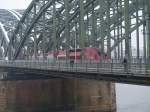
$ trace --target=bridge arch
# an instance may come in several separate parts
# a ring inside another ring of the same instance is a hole
[[[16,11],[8,9],[6,10],[9,12],[19,21],[21,17],[21,14],[20,14]]]
[[[21,16],[22,15],[20,14],[16,11],[4,9],[0,9],[0,13],[1,17],[0,22],[0,32],[1,36],[0,41],[0,57],[3,58],[4,58],[5,54],[4,54],[6,50],[7,46],[8,47],[10,40],[10,31],[12,31],[12,30],[15,25],[11,24],[14,23],[20,20]],[[16,14],[14,13],[18,13],[18,15]],[[19,14],[20,16],[18,16]]]
[[[50,0],[46,1],[38,0],[34,0],[25,12],[19,23],[16,28],[10,41],[8,49],[9,49],[13,46],[15,52],[12,53],[15,60],[21,52],[21,49],[25,49],[25,46],[31,48],[31,45],[34,49],[33,48],[31,52],[37,53],[37,46],[40,46],[40,51],[46,52],[52,49],[59,49],[60,46],[65,49],[74,48],[75,40],[78,47],[88,47],[90,46],[99,48],[102,52],[113,52],[118,48],[118,57],[123,54],[120,47],[126,39],[124,35],[125,35],[124,21],[126,21],[124,11],[127,9],[122,5],[122,1],[117,2],[117,3],[111,0],[109,2],[105,1],[102,6],[100,0],[87,0],[89,1],[83,0],[82,2],[77,0],[72,0],[68,1],[64,0]],[[135,10],[135,5],[138,0],[133,0],[128,6],[130,13],[128,14],[131,19],[130,21],[133,22],[132,18],[138,18],[134,24],[130,26],[130,34],[135,31],[137,31],[140,26],[144,26],[143,20],[135,13],[145,9],[140,5]],[[141,4],[141,0],[137,2]],[[49,45],[46,49],[45,45]],[[29,37],[33,39],[28,40]],[[70,4],[71,8],[67,5]],[[76,41],[74,38],[76,35]],[[45,46],[43,49],[41,46]]]

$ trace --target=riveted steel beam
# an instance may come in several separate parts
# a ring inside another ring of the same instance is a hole
[[[131,41],[130,29],[131,25],[130,27],[130,22],[129,9],[129,0],[124,0],[124,5],[125,9],[124,10],[125,24],[125,52],[126,58],[130,59],[131,57],[131,51],[130,46],[131,48],[130,43],[131,45],[130,41]]]
[[[55,50],[57,50],[57,46],[58,42],[57,41],[57,37],[55,36],[57,36],[56,32],[57,34],[56,30],[56,26],[57,22],[56,17],[56,3],[54,1],[53,6],[53,35],[52,33],[53,37],[52,36],[54,45],[52,49]]]
[[[83,1],[85,0],[80,0],[79,4],[80,10],[80,23],[79,21],[80,29],[80,48],[84,48],[85,46],[85,29],[84,16],[85,13],[84,9],[84,5]]]
[[[142,55],[140,51],[141,47],[140,48],[139,40],[141,39],[140,34],[140,26],[144,24],[143,20],[145,16],[143,15],[143,19],[139,11],[144,10],[140,0],[130,0],[130,4],[128,0],[114,0],[116,1],[110,0],[105,1],[103,0],[69,0],[71,1],[65,0],[34,0],[29,7],[17,27],[13,35],[11,40],[10,45],[15,49],[13,54],[15,59],[21,54],[25,52],[25,48],[28,47],[31,49],[31,55],[36,53],[37,56],[42,50],[45,55],[49,50],[66,49],[74,48],[76,41],[76,47],[78,48],[91,47],[95,47],[99,49],[102,55],[106,53],[111,57],[115,49],[116,51],[117,58],[123,58],[124,52],[126,48],[125,53],[130,59],[132,52],[132,48],[131,44],[133,36],[133,32],[136,31],[136,52],[137,50],[136,56],[139,57]],[[148,9],[144,6],[146,11]],[[34,37],[34,40],[31,39]],[[136,22],[132,21],[136,20]],[[24,49],[23,51],[20,49]],[[37,50],[34,49],[37,48]]]
[[[146,12],[146,19],[145,17],[146,21],[146,31],[147,45],[147,58],[150,59],[150,4],[149,0],[144,1],[146,2],[145,6],[146,10],[145,8]]]

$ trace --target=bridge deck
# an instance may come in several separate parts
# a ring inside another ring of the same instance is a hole
[[[64,61],[56,60],[57,61],[43,60],[18,60],[16,61],[0,61],[0,65],[2,69],[3,66],[3,68],[15,71],[27,73],[42,74],[58,77],[73,78],[84,78],[89,79],[104,80],[108,80],[120,82],[124,82],[142,84],[150,84],[150,70],[148,66],[150,64],[143,62],[145,61],[139,60],[133,61],[127,64],[127,66],[124,64],[123,64],[121,60],[116,60],[98,61],[100,62],[92,61],[87,61],[81,60],[83,61],[77,61],[72,64],[68,60]]]

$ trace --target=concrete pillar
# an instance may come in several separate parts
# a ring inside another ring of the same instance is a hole
[[[6,110],[10,112],[54,112],[58,111],[71,112],[102,112],[100,111],[107,112],[115,112],[116,108],[115,91],[115,85],[111,83],[107,82],[103,82],[87,80],[82,80],[58,79],[54,78],[56,79],[44,80],[39,80],[17,81],[10,81],[3,83],[1,83],[0,90],[0,99],[5,99],[5,103],[3,103]],[[1,93],[5,94],[1,97]],[[5,85],[4,88],[4,92],[3,89],[3,85]],[[1,100],[0,100],[0,104],[2,103]],[[0,111],[3,112],[7,112],[5,111]]]

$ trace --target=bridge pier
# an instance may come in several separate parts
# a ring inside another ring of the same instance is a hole
[[[103,111],[108,112],[115,112],[116,108],[115,91],[115,85],[111,83],[106,82],[102,82],[87,80],[62,79],[52,78],[54,79],[42,80],[31,80],[6,81],[0,82],[0,111],[3,112],[56,112],[99,112]]]

